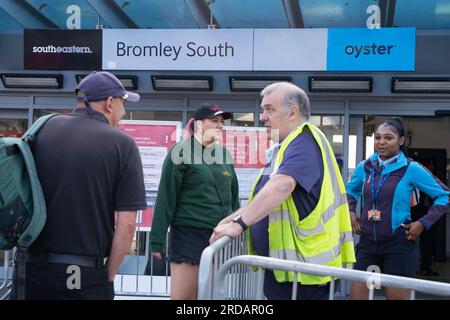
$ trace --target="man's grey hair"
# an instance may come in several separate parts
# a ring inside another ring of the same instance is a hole
[[[284,89],[286,93],[285,97],[284,110],[287,114],[292,106],[299,106],[299,111],[302,117],[308,120],[310,116],[310,104],[309,99],[306,93],[302,89],[295,85],[289,82],[276,82],[265,87],[260,93],[261,97],[263,97],[275,91],[280,89]]]

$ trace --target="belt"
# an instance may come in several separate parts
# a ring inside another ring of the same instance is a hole
[[[27,252],[27,262],[38,263],[38,264],[47,263],[75,265],[81,266],[98,269],[102,269],[104,266],[103,258],[90,256],[86,256],[66,254],[44,253],[37,253]]]

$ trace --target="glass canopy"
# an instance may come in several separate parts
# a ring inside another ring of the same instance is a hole
[[[24,0],[19,1],[0,1],[0,29],[47,28],[71,28],[92,29],[100,25],[104,28],[129,28],[182,29],[207,28],[205,21],[209,21],[212,13],[220,28],[288,28],[292,26],[311,28],[341,28],[364,27],[371,14],[367,9],[372,5],[380,5],[382,20],[389,22],[381,27],[415,27],[419,29],[450,29],[450,0],[401,0],[391,1],[369,0],[298,0],[293,2],[277,0],[119,0],[109,1],[87,0]]]

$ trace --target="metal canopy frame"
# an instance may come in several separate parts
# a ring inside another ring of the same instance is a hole
[[[116,29],[138,29],[139,27],[123,10],[114,0],[86,0],[91,6],[105,21],[111,28]]]

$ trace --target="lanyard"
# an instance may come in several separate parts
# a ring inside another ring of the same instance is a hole
[[[378,185],[376,191],[375,188],[375,181],[374,183],[375,177],[375,168],[371,168],[371,189],[373,204],[374,209],[376,209],[376,200],[379,194],[379,193],[389,176],[389,173],[382,176],[381,177]]]

